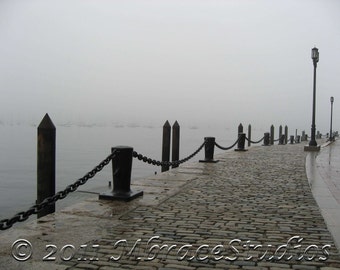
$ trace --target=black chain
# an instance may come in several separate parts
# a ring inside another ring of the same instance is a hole
[[[133,157],[138,158],[138,160],[140,160],[146,163],[158,166],[177,166],[189,160],[194,157],[197,153],[201,151],[201,150],[204,146],[206,142],[204,141],[200,147],[194,152],[190,155],[180,160],[170,162],[168,161],[158,161],[147,157],[141,154],[139,154],[135,151],[133,151]]]
[[[260,143],[260,142],[264,140],[264,137],[263,137],[258,141],[253,141],[249,139],[246,137],[245,138],[246,140],[254,144]]]
[[[240,138],[239,136],[238,138],[234,144],[229,147],[223,147],[218,144],[215,142],[215,145],[222,150],[229,150],[233,148],[238,142]]]
[[[115,158],[116,154],[116,151],[113,151],[109,156],[100,163],[93,169],[87,173],[81,178],[80,178],[74,183],[68,186],[63,190],[58,192],[54,195],[45,199],[40,203],[33,206],[26,211],[20,212],[15,215],[9,219],[4,219],[0,221],[0,230],[4,230],[8,229],[13,226],[14,223],[18,222],[22,222],[28,219],[32,214],[36,214],[38,213],[49,205],[54,203],[60,199],[64,198],[71,192],[76,191],[79,186],[85,184],[88,180],[92,178],[106,166],[111,160]]]

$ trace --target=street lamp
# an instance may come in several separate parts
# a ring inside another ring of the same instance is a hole
[[[332,130],[332,121],[333,107],[334,98],[333,95],[330,99],[331,105],[331,114],[330,129],[330,133],[329,140],[332,141],[333,141]]]
[[[317,151],[320,150],[320,146],[317,146],[317,143],[315,139],[315,116],[316,96],[316,70],[317,64],[319,60],[319,53],[318,49],[314,47],[312,50],[311,55],[312,61],[313,59],[314,70],[313,89],[313,99],[312,118],[311,135],[311,139],[309,143],[309,146],[305,147],[305,150],[313,151]]]

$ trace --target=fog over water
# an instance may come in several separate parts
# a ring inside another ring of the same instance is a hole
[[[241,122],[266,129],[271,125],[287,125],[292,129],[310,131],[311,121],[313,70],[310,48],[319,47],[320,57],[317,70],[317,107],[316,126],[323,134],[329,130],[330,108],[330,96],[334,96],[334,129],[338,128],[337,121],[340,110],[337,105],[340,82],[340,2],[335,0],[269,1],[264,0],[244,1],[223,0],[202,1],[196,0],[176,1],[140,0],[136,1],[50,0],[1,0],[0,5],[0,123],[22,123],[38,124],[46,112],[58,124],[73,123],[123,123],[153,125],[162,125],[167,118],[170,122],[177,120],[184,125],[233,126]]]

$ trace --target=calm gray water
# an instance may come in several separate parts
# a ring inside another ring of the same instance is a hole
[[[102,161],[111,152],[111,147],[119,145],[125,145],[133,147],[136,152],[161,161],[162,126],[155,127],[147,126],[110,125],[104,126],[56,125],[57,146],[56,151],[56,187],[57,191],[64,189],[67,185],[71,184]],[[36,193],[37,127],[33,125],[21,124],[7,124],[1,123],[0,129],[0,219],[11,217],[19,211],[25,211],[35,203]],[[230,146],[237,138],[237,127],[224,128],[198,127],[181,127],[180,158],[184,158],[196,150],[203,143],[203,138],[209,136],[216,137],[216,141],[223,146]],[[108,187],[108,181],[112,181],[111,163],[98,174],[78,190],[93,191]],[[160,167],[147,164],[133,158],[132,181],[137,178],[146,177],[160,171]],[[263,137],[263,131],[253,129],[253,140]],[[204,158],[204,150],[203,150],[189,162]],[[223,152],[215,148],[215,153]]]

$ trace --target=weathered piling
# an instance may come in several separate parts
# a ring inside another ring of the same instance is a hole
[[[286,124],[285,128],[285,132],[284,134],[285,136],[284,143],[287,144],[288,140],[288,127]]]
[[[205,137],[204,139],[206,143],[205,142],[204,148],[205,146],[205,159],[203,160],[199,160],[199,162],[211,163],[215,163],[219,161],[218,160],[214,160],[214,151],[215,141],[215,137]]]
[[[275,126],[271,125],[270,130],[270,144],[273,145],[274,143],[274,127]]]
[[[115,158],[112,159],[113,188],[111,192],[102,193],[99,195],[99,199],[114,200],[120,200],[129,201],[139,196],[143,195],[143,191],[137,191],[133,192],[130,188],[131,180],[131,176],[133,153],[133,148],[128,146],[116,146],[111,149],[111,153],[115,153]]]
[[[167,120],[163,126],[163,130],[162,149],[162,161],[165,162],[169,162],[170,160],[170,149],[171,131],[171,127],[168,121]],[[161,170],[161,172],[167,171],[169,170],[169,166],[167,165],[162,165]]]
[[[37,204],[41,203],[45,199],[54,195],[55,195],[55,176],[56,166],[55,168],[56,160],[56,129],[53,123],[48,114],[46,114],[39,125],[37,131],[38,135],[37,142]],[[42,210],[37,214],[38,218],[42,217],[51,213],[55,213],[55,202],[54,204],[49,205]]]
[[[248,147],[252,146],[251,145],[251,126],[249,123],[248,128]]]
[[[180,138],[180,127],[177,121],[176,120],[172,127],[172,161],[177,161],[179,160],[179,156]],[[178,165],[173,165],[172,168],[174,168],[178,167]]]
[[[240,123],[238,127],[238,134],[244,133],[243,132],[243,125]]]
[[[280,125],[279,128],[279,140],[282,136],[282,125]]]

